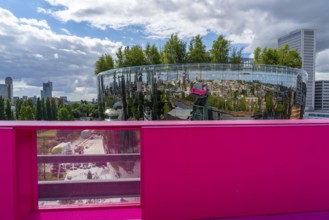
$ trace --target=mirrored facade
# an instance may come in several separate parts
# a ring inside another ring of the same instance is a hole
[[[249,62],[241,64],[226,64],[210,63],[188,64],[137,66],[110,70],[101,73],[97,76],[98,86],[98,97],[104,108],[106,120],[223,120],[246,119],[299,119],[303,116],[305,105],[307,73],[303,70],[281,66],[265,65],[256,65]]]

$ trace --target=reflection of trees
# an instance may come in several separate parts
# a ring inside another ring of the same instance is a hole
[[[246,112],[246,115],[256,114],[266,116],[263,118],[289,118],[292,104],[287,104],[292,97],[287,95],[289,90],[286,86],[262,82],[258,80],[251,81],[239,80],[208,80],[200,82],[207,82],[210,92],[208,102],[210,106],[230,113],[235,111],[242,112]],[[162,74],[160,69],[160,73],[147,70],[146,84],[141,77],[142,69],[141,72],[136,71],[131,77],[135,76],[135,82],[130,82],[127,86],[127,91],[131,91],[124,95],[127,99],[127,113],[130,119],[141,120],[144,118],[144,112],[147,106],[152,110],[152,120],[167,119],[166,115],[172,109],[171,99],[180,99],[192,103],[195,101],[195,97],[187,95],[189,88],[193,87],[197,80],[192,81],[177,77],[169,77],[166,82],[165,77],[160,77],[156,79],[155,75]],[[122,100],[122,94],[117,94],[117,96],[108,96],[105,101],[109,104],[115,102],[115,99]],[[132,85],[136,85],[134,90]],[[182,76],[186,73],[183,71]]]

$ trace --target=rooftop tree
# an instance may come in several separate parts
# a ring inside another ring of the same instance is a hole
[[[100,73],[101,72],[109,70],[114,68],[114,62],[111,56],[112,55],[107,54],[103,54],[105,55],[100,56],[95,65],[95,73],[96,75]]]
[[[211,51],[210,49],[211,58],[211,62],[220,63],[228,63],[229,59],[230,43],[229,41],[225,39],[223,35],[220,35],[213,43]]]
[[[255,49],[254,54],[254,58],[255,64],[260,64],[279,65],[286,66],[296,68],[301,68],[302,64],[302,60],[296,49],[294,49],[290,50],[288,45],[287,44],[282,46],[278,49],[270,48],[266,48],[266,47],[262,49],[258,47],[258,48]]]
[[[187,59],[186,47],[186,43],[178,38],[177,34],[172,34],[170,38],[166,43],[164,47],[163,54],[163,63],[166,64],[170,64],[185,63]]]
[[[155,64],[160,64],[161,62],[161,57],[159,52],[157,48],[153,43],[152,47],[150,44],[147,44],[144,53],[145,51],[145,57],[146,63],[150,65]]]
[[[200,35],[196,35],[190,42],[189,49],[188,61],[191,63],[200,63],[207,62],[208,60],[207,52],[206,51],[206,47],[203,43],[202,41],[202,37]]]

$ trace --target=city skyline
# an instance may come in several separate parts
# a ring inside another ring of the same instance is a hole
[[[177,33],[179,37],[188,43],[192,36],[200,34],[209,50],[212,43],[221,33],[235,45],[244,46],[246,55],[251,54],[255,47],[276,47],[278,37],[297,29],[304,28],[315,29],[317,38],[316,80],[329,79],[329,30],[327,22],[329,16],[325,11],[326,1],[319,1],[311,4],[306,1],[300,2],[303,7],[296,8],[294,1],[287,1],[283,4],[276,1],[263,2],[259,1],[249,1],[245,3],[234,1],[205,1],[201,2],[195,1],[151,1],[139,2],[132,0],[119,4],[115,1],[84,2],[59,0],[37,0],[32,2],[10,1],[0,0],[0,56],[0,84],[3,84],[6,76],[12,77],[14,82],[14,96],[39,96],[43,82],[52,81],[54,85],[53,96],[68,96],[68,100],[79,100],[83,97],[88,100],[97,97],[96,77],[94,75],[94,64],[100,55],[106,53],[113,55],[118,47],[136,44],[144,46],[149,42],[159,47],[163,46],[170,34]]]

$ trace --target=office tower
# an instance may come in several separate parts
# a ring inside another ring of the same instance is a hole
[[[5,84],[0,84],[0,96],[6,100],[7,99],[13,99],[13,82],[11,77],[6,77],[5,80]]]
[[[8,97],[8,89],[6,84],[0,84],[0,96],[4,99],[6,100]]]
[[[5,79],[5,83],[7,86],[8,95],[8,99],[11,99],[12,101],[13,97],[13,81],[11,77],[6,77]]]
[[[52,98],[52,91],[53,87],[52,82],[48,81],[47,83],[43,83],[43,90],[41,90],[41,98],[43,99]]]
[[[315,110],[329,110],[329,81],[327,80],[323,80],[321,81],[316,81],[315,84]]]
[[[314,94],[315,72],[315,58],[316,54],[315,51],[316,47],[315,34],[314,30],[310,29],[299,29],[301,30],[296,30],[288,34],[283,36],[278,39],[278,46],[280,47],[288,43],[289,49],[297,49],[299,53],[302,58],[302,67],[308,74],[307,88],[306,101],[306,106],[305,110],[310,111],[314,109]]]

